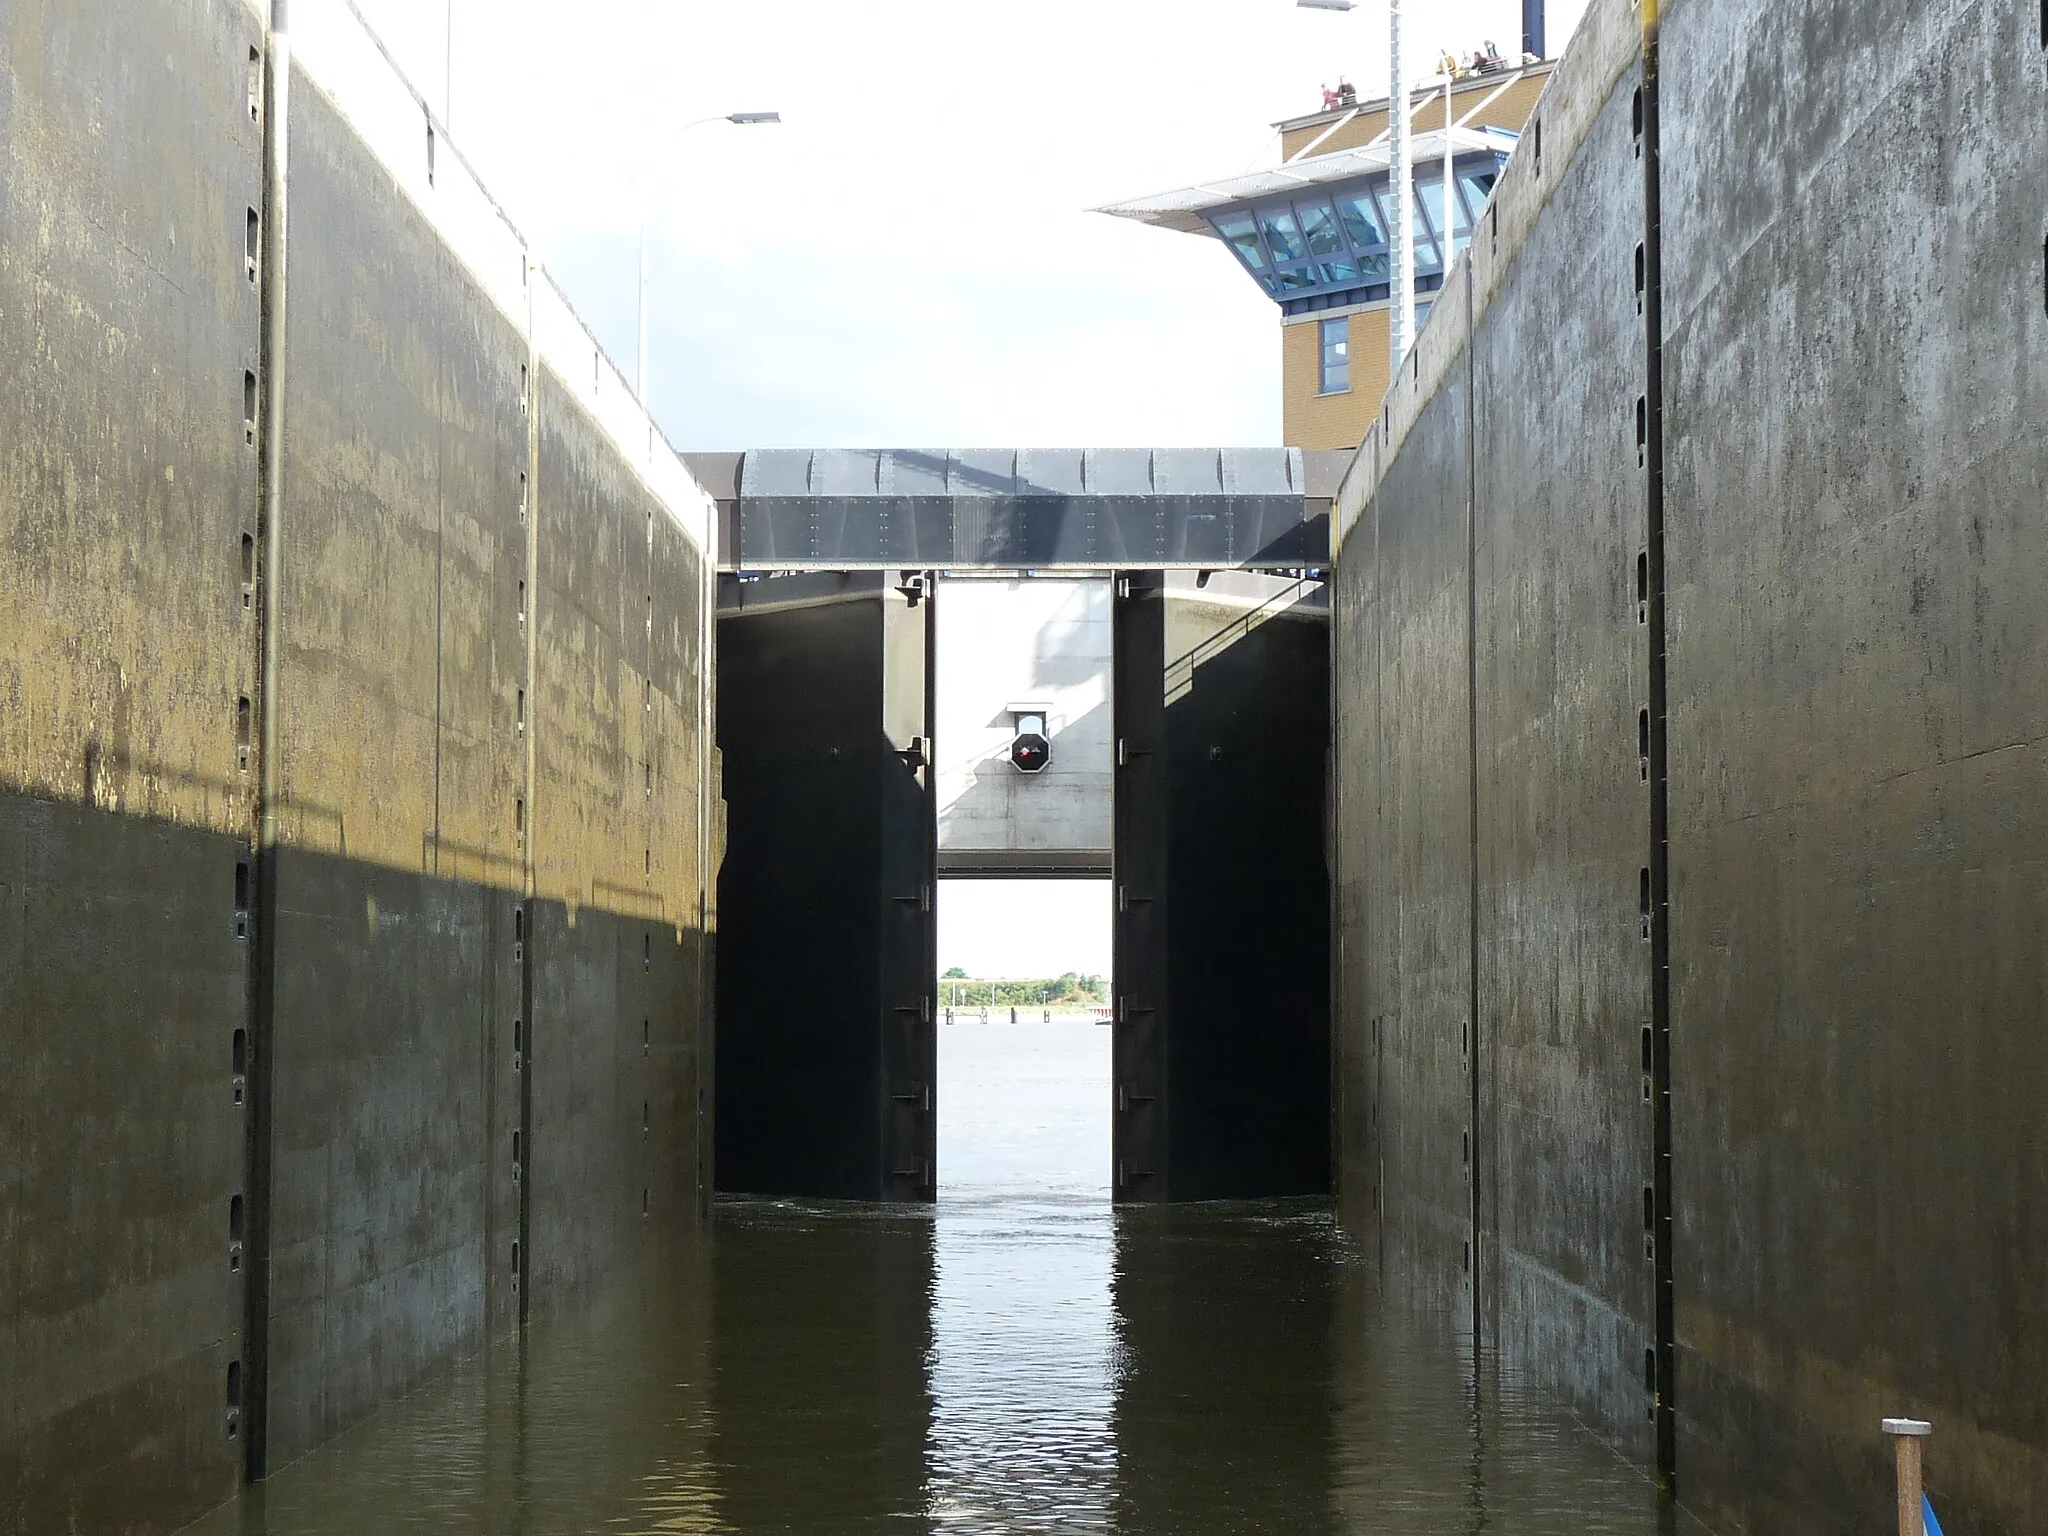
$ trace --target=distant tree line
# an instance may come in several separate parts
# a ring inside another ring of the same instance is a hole
[[[1069,972],[1057,978],[1042,980],[980,980],[968,978],[961,967],[950,968],[940,980],[940,1004],[953,1007],[1083,1007],[1107,1005],[1107,984],[1103,977]]]

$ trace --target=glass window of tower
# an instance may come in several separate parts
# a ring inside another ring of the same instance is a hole
[[[1349,360],[1349,316],[1321,320],[1320,325],[1320,393],[1327,394],[1348,392],[1350,385]]]

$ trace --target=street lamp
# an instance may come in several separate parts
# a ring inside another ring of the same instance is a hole
[[[646,453],[649,466],[653,463],[655,430],[648,379],[650,235],[654,202],[651,186],[642,201],[637,316],[637,357],[636,388],[646,420]],[[708,935],[710,864],[710,775],[698,774],[697,837],[700,941],[698,978],[701,994],[707,994],[710,983]],[[716,573],[710,557],[712,542],[709,527],[701,570],[703,583],[699,590],[699,655],[708,657],[713,650]],[[708,116],[683,125],[678,134],[721,121],[741,127],[780,124],[778,111],[757,111]],[[701,747],[710,742],[714,728],[710,688],[707,683],[698,689],[697,740]],[[650,552],[654,525],[649,519]]]
[[[1414,328],[1415,298],[1413,259],[1413,174],[1407,87],[1403,72],[1402,27],[1402,0],[1388,0],[1390,43],[1389,131],[1392,165],[1391,202],[1397,227],[1387,230],[1393,300],[1390,318],[1391,377],[1404,359]],[[1298,8],[1347,12],[1357,9],[1356,0],[1295,0]]]
[[[638,334],[636,389],[642,406],[649,416],[651,441],[652,417],[648,378],[649,337],[648,297],[650,262],[650,231],[654,200],[651,195],[644,199],[641,214],[637,328]],[[779,124],[782,120],[778,111],[761,111],[714,115],[696,120],[678,129],[678,136],[695,128],[722,122],[742,126]]]

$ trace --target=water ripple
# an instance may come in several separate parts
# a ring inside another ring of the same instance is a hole
[[[1682,1528],[1642,1475],[1550,1402],[1495,1371],[1477,1374],[1451,1330],[1392,1310],[1378,1292],[1376,1262],[1350,1249],[1322,1204],[1304,1202],[1113,1210],[1109,1203],[1109,1030],[1083,1025],[957,1026],[941,1032],[941,1198],[935,1210],[754,1201],[722,1203],[711,1236],[630,1276],[582,1315],[552,1320],[435,1381],[193,1528],[203,1536],[551,1536],[590,1532],[954,1536],[1105,1532],[1118,1536],[1430,1536],[1497,1531],[1522,1536],[1642,1536]]]

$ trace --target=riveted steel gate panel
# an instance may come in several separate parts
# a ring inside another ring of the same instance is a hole
[[[884,1092],[883,1198],[908,1201],[934,1199],[936,1170],[937,970],[936,911],[937,833],[936,770],[933,753],[934,719],[935,579],[919,572],[883,594],[883,754],[879,982],[882,1001],[882,1077]]]
[[[1168,793],[1165,754],[1165,584],[1160,572],[1134,572],[1116,576],[1112,617],[1112,683],[1115,741],[1113,832],[1113,1197],[1120,1201],[1159,1201],[1167,1199],[1166,1074]]]
[[[718,636],[718,739],[723,752],[729,840],[720,878],[717,947],[717,1187],[722,1191],[818,1198],[929,1200],[934,1191],[936,817],[931,760],[931,583],[922,573],[786,576],[722,584]]]
[[[1329,729],[1327,600],[1320,582],[1220,571],[1209,577],[1138,572],[1118,578],[1114,623],[1116,708],[1114,1190],[1119,1201],[1156,1201],[1319,1193],[1329,1189],[1329,889],[1323,829]]]

